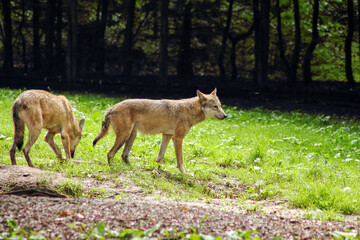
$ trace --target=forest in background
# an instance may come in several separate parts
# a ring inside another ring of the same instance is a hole
[[[152,1],[148,0],[99,0],[95,1],[81,0],[3,0],[1,5],[0,32],[0,76],[3,86],[33,86],[45,84],[96,86],[121,84],[159,86],[172,86],[225,85],[233,89],[237,87],[254,87],[262,91],[274,85],[284,86],[291,89],[318,81],[342,81],[353,87],[360,79],[360,43],[360,2],[335,0],[328,1],[312,0],[259,0],[245,1],[199,0],[195,1],[175,0]]]

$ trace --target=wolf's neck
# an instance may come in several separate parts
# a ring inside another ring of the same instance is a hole
[[[188,109],[190,110],[192,116],[191,121],[191,125],[194,125],[204,120],[205,120],[205,116],[203,112],[201,107],[200,100],[198,97],[194,97],[189,99]]]

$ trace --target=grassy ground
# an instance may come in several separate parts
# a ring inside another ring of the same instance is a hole
[[[62,172],[71,177],[92,177],[102,180],[115,179],[120,174],[129,178],[149,192],[159,190],[173,198],[192,199],[233,198],[240,202],[245,199],[263,200],[269,198],[286,198],[293,206],[311,210],[317,210],[328,219],[335,219],[342,214],[360,213],[360,123],[347,119],[333,119],[327,116],[315,116],[297,112],[286,113],[261,109],[241,110],[234,107],[223,107],[229,117],[223,121],[211,119],[194,126],[184,140],[183,154],[187,175],[180,175],[177,169],[173,144],[169,145],[164,159],[165,163],[160,170],[155,162],[162,136],[137,135],[130,158],[131,166],[124,164],[121,159],[121,149],[116,156],[112,167],[107,164],[106,155],[115,140],[112,131],[93,148],[91,142],[100,129],[105,110],[123,99],[89,94],[65,94],[75,109],[78,118],[82,117],[86,118],[83,136],[75,155],[76,162],[59,163],[49,146],[42,140],[45,134],[45,129],[32,149],[30,155],[34,164],[42,169]],[[9,153],[12,144],[13,130],[10,110],[12,102],[22,91],[14,90],[0,89],[0,158],[0,164],[10,164]],[[27,165],[22,153],[17,152],[17,163],[23,165]],[[56,141],[62,149],[60,137],[56,135]]]

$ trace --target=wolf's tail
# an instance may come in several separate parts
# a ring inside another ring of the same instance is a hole
[[[102,123],[102,126],[100,131],[97,135],[93,141],[93,146],[95,146],[97,142],[107,134],[109,130],[110,122],[111,111],[107,111],[105,115],[105,117]]]
[[[19,150],[21,150],[23,145],[24,133],[24,129],[25,127],[24,122],[19,116],[19,112],[21,105],[15,102],[13,106],[12,107],[12,116],[14,127],[14,140],[13,145],[16,145]]]

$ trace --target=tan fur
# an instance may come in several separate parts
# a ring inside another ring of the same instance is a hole
[[[153,134],[162,133],[162,139],[159,153],[157,159],[157,163],[162,163],[168,143],[172,139],[174,143],[177,161],[177,167],[180,172],[184,173],[182,153],[182,145],[183,139],[192,126],[210,117],[217,118],[221,120],[226,118],[227,116],[221,107],[221,103],[216,95],[216,88],[212,93],[207,95],[197,91],[197,97],[179,100],[160,100],[138,99],[132,99],[123,101],[109,108],[106,112],[104,121],[103,121],[101,130],[94,140],[93,145],[99,140],[106,135],[111,125],[116,135],[116,139],[114,145],[107,155],[108,162],[109,164],[118,150],[125,144],[122,156],[124,162],[129,163],[129,153],[137,133],[139,131],[145,134]]]
[[[60,133],[67,160],[74,156],[75,149],[79,142],[81,137],[85,119],[78,121],[74,114],[71,104],[64,96],[57,96],[42,90],[29,90],[20,94],[13,104],[12,107],[12,115],[14,126],[14,141],[10,153],[11,163],[16,166],[15,154],[16,146],[20,151],[23,145],[24,125],[25,124],[29,131],[29,138],[23,150],[27,162],[30,167],[34,167],[29,156],[30,149],[37,139],[41,132],[41,129],[44,128],[48,130],[44,140],[48,143],[58,157],[63,160],[60,149],[55,143],[53,138],[56,133]]]

